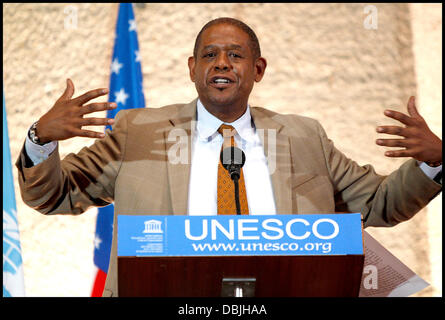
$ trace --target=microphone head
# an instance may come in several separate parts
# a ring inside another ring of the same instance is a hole
[[[220,156],[220,160],[223,167],[228,170],[232,180],[237,177],[239,180],[241,169],[246,161],[246,157],[244,152],[240,148],[234,147],[227,147],[222,150]]]
[[[240,148],[236,147],[227,147],[222,150],[220,156],[220,160],[224,168],[228,169],[228,166],[233,165],[239,165],[241,169],[244,164],[246,159],[245,154]]]

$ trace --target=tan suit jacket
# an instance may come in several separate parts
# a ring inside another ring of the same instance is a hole
[[[69,154],[61,162],[57,148],[44,162],[34,166],[29,165],[24,147],[17,161],[22,198],[26,204],[44,214],[80,214],[92,206],[104,206],[114,201],[115,208],[113,237],[109,269],[103,296],[117,296],[117,263],[116,214],[133,215],[186,215],[187,209],[191,154],[190,150],[193,122],[196,118],[196,99],[188,104],[176,104],[157,109],[152,108],[124,110],[118,113],[113,130],[100,140],[76,154]],[[262,139],[266,157],[276,157],[276,166],[271,175],[273,190],[278,214],[301,214],[347,212],[362,212],[365,226],[391,226],[410,218],[440,192],[441,185],[428,178],[417,165],[416,160],[409,160],[388,177],[377,175],[370,165],[360,166],[336,149],[316,120],[295,115],[283,115],[258,107],[251,107],[251,114],[257,129],[263,129],[265,133]],[[176,156],[185,151],[185,164],[169,160],[169,152]],[[277,147],[269,147],[275,133]],[[186,133],[182,140],[177,136]]]

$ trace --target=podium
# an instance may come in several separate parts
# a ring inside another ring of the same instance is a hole
[[[151,216],[123,216],[118,222],[118,293],[120,297],[211,297],[234,296],[277,297],[358,297],[364,262],[362,229],[360,217],[348,215],[314,215],[292,215],[263,218],[254,217],[242,218],[244,222],[241,228],[236,228],[238,217],[211,218],[217,220],[213,225],[206,219],[208,225],[199,222],[207,217]],[[194,248],[213,248],[207,252],[205,250],[181,253],[174,252],[163,254],[166,248],[174,250],[186,250],[188,243],[181,236],[188,232],[181,232],[187,225],[187,217],[189,224],[188,240],[194,243]],[[229,239],[225,247],[218,243],[218,235]],[[240,245],[234,237],[236,230],[244,242]],[[202,227],[194,230],[189,227],[193,223]],[[249,242],[257,243],[255,252],[252,245],[248,247]],[[264,242],[259,235],[264,235],[270,242]],[[313,229],[316,224],[319,229],[324,226],[324,231]],[[218,252],[217,248],[224,248],[223,252]],[[165,233],[172,233],[170,239]],[[164,226],[164,230],[159,226],[162,222]],[[354,223],[348,221],[353,217]],[[151,224],[152,230],[147,231]],[[171,219],[181,220],[175,222]]]

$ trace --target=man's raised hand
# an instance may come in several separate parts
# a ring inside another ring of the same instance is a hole
[[[404,137],[401,139],[377,139],[375,143],[382,146],[404,148],[402,149],[386,151],[385,155],[389,157],[411,157],[417,160],[425,162],[430,165],[435,166],[442,163],[442,140],[433,133],[429,128],[426,122],[418,112],[415,103],[415,99],[412,95],[409,100],[407,105],[408,115],[392,110],[385,110],[384,114],[388,117],[395,119],[405,125],[404,127],[398,126],[380,126],[376,129],[378,133],[383,133]]]
[[[74,93],[74,86],[72,80],[67,78],[67,86],[64,92],[51,109],[39,119],[36,129],[36,133],[41,143],[45,143],[51,141],[63,140],[78,136],[80,137],[101,138],[105,136],[103,133],[89,130],[83,130],[81,126],[99,126],[112,125],[115,120],[108,118],[84,118],[84,115],[95,112],[113,109],[117,107],[116,103],[102,102],[104,103],[93,103],[85,104],[91,100],[109,93],[107,88],[91,90],[78,97],[71,99]]]

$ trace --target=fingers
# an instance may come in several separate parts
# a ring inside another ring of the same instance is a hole
[[[390,157],[412,157],[412,152],[411,152],[408,150],[402,149],[404,150],[395,150],[387,151],[385,152],[385,156]]]
[[[100,126],[113,125],[114,123],[114,119],[108,118],[82,118],[79,123],[80,126]]]
[[[105,134],[101,132],[97,132],[90,130],[85,130],[77,129],[72,131],[73,136],[85,137],[90,138],[104,138],[105,136]]]
[[[95,112],[109,110],[115,109],[117,106],[117,104],[113,102],[112,103],[106,102],[102,103],[92,103],[81,107],[81,115],[83,115]]]
[[[411,117],[421,117],[417,110],[415,103],[415,97],[413,96],[411,96],[408,102],[407,107],[408,112]]]
[[[385,151],[385,156],[390,157],[411,157],[419,161],[441,160],[441,155],[442,151],[440,139],[432,133],[424,119],[420,115],[416,107],[415,101],[415,97],[411,96],[408,101],[407,106],[407,114],[392,110],[385,110],[384,114],[389,117],[394,119],[406,125],[406,127],[396,126],[378,126],[375,130],[379,133],[389,134],[403,137],[403,139],[376,139],[376,145],[394,148],[402,148],[398,150],[389,150]]]
[[[72,100],[73,103],[77,105],[82,105],[91,100],[104,95],[108,93],[108,89],[104,88],[100,89],[97,89],[89,91],[82,95]]]
[[[409,139],[377,139],[376,142],[377,145],[389,147],[407,147],[407,148],[412,146],[415,145],[416,142]]]
[[[391,110],[385,110],[384,113],[387,116],[401,122],[402,123],[408,126],[411,126],[416,124],[419,120],[422,121],[423,119],[421,115],[419,113],[416,106],[415,101],[415,97],[411,96],[408,101],[407,106],[408,115],[405,114],[397,111]]]
[[[74,89],[74,85],[72,81],[68,77],[67,82],[67,86],[64,92],[60,98],[58,99],[61,100],[70,100],[73,95],[75,90]]]
[[[419,150],[419,145],[418,140],[414,139],[377,139],[376,142],[377,145],[388,147],[394,147],[403,148],[405,149],[393,150],[389,150],[384,153],[386,157],[413,157],[417,155]]]
[[[410,126],[414,125],[414,123],[413,119],[409,116],[397,111],[391,110],[385,110],[384,113],[387,117],[394,119],[408,126]]]
[[[104,138],[105,134],[101,132],[97,132],[90,130],[82,129],[83,126],[98,126],[113,125],[115,122],[115,120],[110,118],[81,118],[77,119],[72,119],[71,125],[69,129],[65,127],[68,137],[72,137],[79,136],[77,137],[98,138]]]
[[[380,126],[376,128],[376,130],[378,133],[382,133],[407,137],[409,136],[409,130],[408,130],[405,128],[397,126],[393,126],[387,125],[389,126]]]

